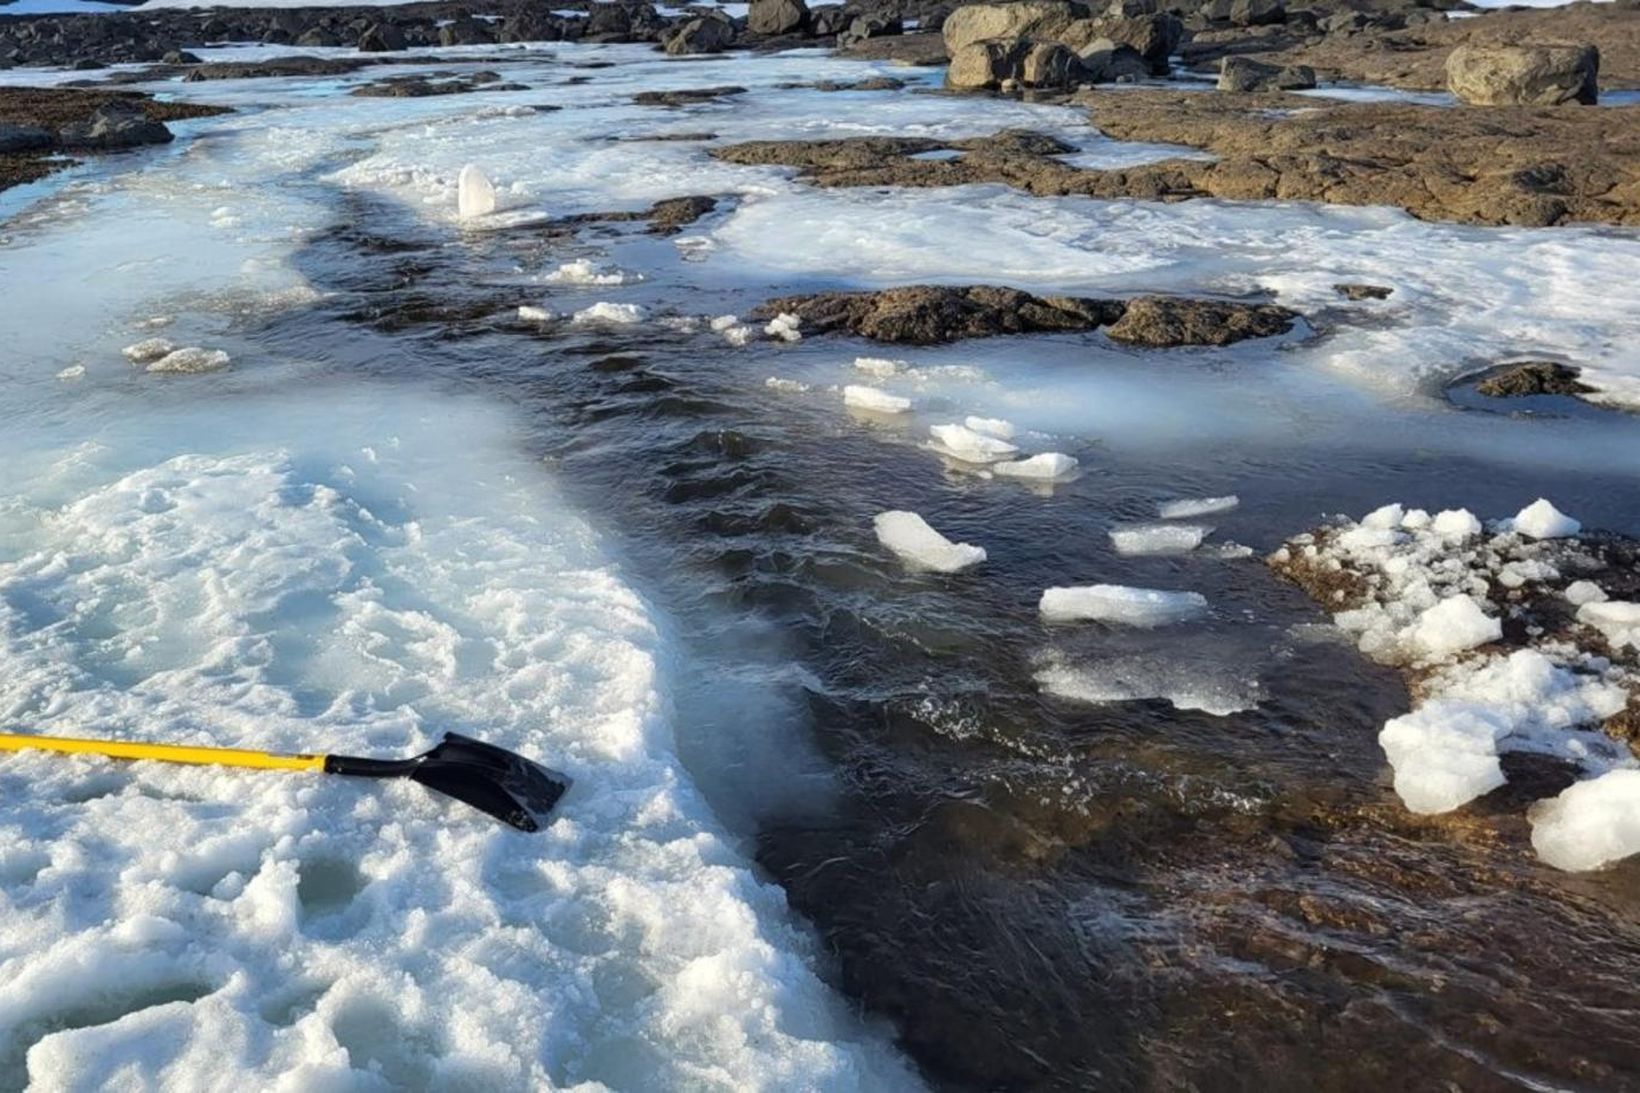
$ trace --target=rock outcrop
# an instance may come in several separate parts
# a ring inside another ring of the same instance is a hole
[[[1492,46],[1464,45],[1450,52],[1445,65],[1449,88],[1461,101],[1473,105],[1497,106],[1508,105],[1550,106],[1565,103],[1596,103],[1599,51],[1592,45],[1540,45]]]

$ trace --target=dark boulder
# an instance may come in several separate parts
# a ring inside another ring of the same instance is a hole
[[[358,41],[357,47],[360,52],[393,52],[407,49],[407,44],[403,33],[392,23],[377,22],[372,24],[363,32]]]
[[[1502,398],[1544,395],[1579,395],[1591,392],[1595,389],[1579,381],[1580,369],[1553,361],[1525,361],[1503,366],[1493,371],[1476,386],[1476,391],[1483,395]]]
[[[163,123],[149,119],[141,107],[133,102],[114,101],[99,107],[88,120],[63,127],[57,134],[57,143],[65,149],[116,150],[172,141],[173,135]]]
[[[1223,346],[1248,338],[1275,336],[1291,330],[1297,315],[1288,309],[1275,305],[1154,296],[1145,296],[1128,300],[1122,318],[1107,330],[1109,337],[1123,343],[1154,348],[1204,345]]]
[[[1230,56],[1222,60],[1217,89],[1221,91],[1247,93],[1311,89],[1317,86],[1315,70],[1307,65],[1283,66],[1269,64],[1242,57]]]
[[[809,22],[809,11],[803,0],[751,0],[747,17],[747,29],[752,34],[769,37],[799,33],[807,27]]]
[[[663,39],[664,51],[673,56],[722,52],[733,44],[736,36],[734,25],[727,19],[715,16],[693,18],[676,29]]]

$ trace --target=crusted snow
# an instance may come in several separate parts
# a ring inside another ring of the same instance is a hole
[[[902,559],[920,568],[949,573],[958,571],[984,561],[987,557],[984,548],[964,543],[954,543],[934,529],[918,513],[906,511],[888,511],[874,517],[874,527],[878,540]]]
[[[1187,553],[1197,548],[1212,529],[1208,526],[1177,524],[1140,524],[1115,528],[1108,532],[1118,555],[1162,555]]]
[[[1161,503],[1158,507],[1158,515],[1164,519],[1185,519],[1225,512],[1235,509],[1240,504],[1239,497],[1232,495],[1192,499],[1179,499]]]
[[[1206,613],[1207,601],[1201,594],[1187,591],[1169,591],[1103,584],[1088,586],[1050,587],[1043,592],[1039,605],[1040,615],[1051,621],[1101,621],[1141,627],[1153,627],[1187,621]]]
[[[877,413],[890,414],[905,413],[911,409],[912,403],[910,399],[893,395],[873,387],[862,385],[846,385],[843,389],[843,399],[846,406]]]

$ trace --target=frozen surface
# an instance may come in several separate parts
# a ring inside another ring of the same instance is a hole
[[[1640,852],[1640,770],[1616,770],[1591,780],[1573,784],[1555,798],[1541,802],[1531,811],[1532,843],[1541,859],[1560,869],[1579,871],[1592,869]]]
[[[1142,627],[1153,627],[1187,621],[1206,613],[1207,601],[1201,594],[1187,591],[1167,591],[1101,584],[1091,586],[1055,587],[1044,590],[1039,606],[1040,612],[1045,619],[1056,622],[1099,621]]]
[[[902,559],[915,566],[939,572],[955,572],[986,560],[986,551],[981,547],[963,543],[954,543],[934,529],[917,513],[906,511],[892,511],[879,514],[873,520],[878,540]]]

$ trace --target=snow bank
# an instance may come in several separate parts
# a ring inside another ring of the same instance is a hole
[[[1139,524],[1112,529],[1109,534],[1118,555],[1163,555],[1188,553],[1196,549],[1213,529],[1200,525],[1168,524]]]
[[[1239,497],[1232,495],[1193,499],[1180,499],[1161,503],[1158,507],[1158,515],[1163,519],[1185,519],[1225,512],[1232,510],[1239,506]]]
[[[0,523],[0,705],[7,728],[288,750],[402,756],[455,728],[542,759],[576,778],[549,830],[526,836],[415,784],[18,754],[0,760],[0,1060],[9,1084],[42,1089],[482,1089],[739,1087],[766,1090],[915,1088],[884,1036],[864,1028],[816,974],[817,945],[714,821],[675,753],[658,663],[669,653],[647,608],[600,553],[597,535],[551,495],[535,462],[505,447],[511,421],[431,394],[414,400],[391,386],[257,407],[221,438],[235,454],[157,455],[140,447],[180,440],[154,420],[102,429],[98,445],[8,467],[0,507],[31,518]],[[196,448],[221,408],[206,409],[166,411]],[[270,436],[307,446],[292,454]]]
[[[1044,619],[1057,622],[1095,620],[1142,627],[1153,627],[1186,621],[1204,614],[1208,605],[1204,596],[1193,592],[1167,591],[1101,584],[1090,586],[1053,587],[1044,591],[1038,606]]]
[[[930,426],[930,433],[934,439],[936,450],[963,462],[978,464],[987,464],[1006,459],[1019,451],[1018,447],[1003,440],[977,432],[961,424],[941,424]]]
[[[1023,460],[996,463],[991,466],[993,473],[1007,477],[1038,480],[1055,480],[1068,477],[1075,472],[1079,464],[1075,458],[1062,453],[1050,452],[1036,455]]]
[[[1533,847],[1544,861],[1563,870],[1579,871],[1593,869],[1640,852],[1640,770],[1614,770],[1594,779],[1574,784],[1554,798],[1539,802],[1530,812]]]
[[[846,385],[843,389],[843,397],[845,405],[857,409],[886,414],[898,414],[908,412],[913,404],[910,399],[893,395],[876,388],[862,385]]]
[[[902,559],[919,567],[945,573],[955,572],[984,561],[987,553],[983,548],[967,544],[954,543],[935,530],[917,513],[906,511],[888,511],[875,516],[874,525],[878,540]]]

